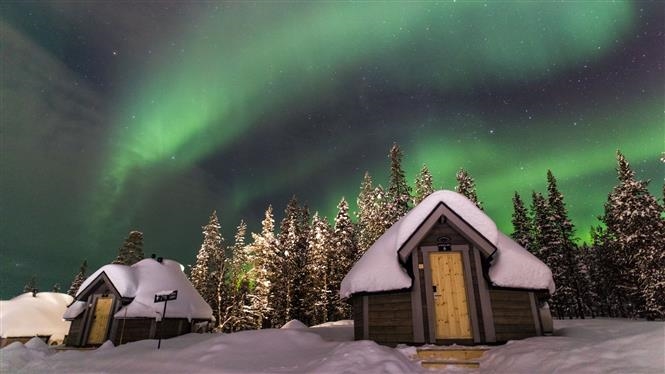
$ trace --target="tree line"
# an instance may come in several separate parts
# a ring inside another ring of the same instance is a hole
[[[202,227],[203,241],[189,275],[191,282],[213,309],[218,329],[225,332],[281,326],[293,318],[310,325],[349,318],[351,314],[350,306],[337,296],[341,281],[353,264],[382,233],[434,190],[433,178],[427,166],[423,164],[411,189],[401,165],[403,154],[396,143],[389,152],[390,172],[387,188],[375,184],[368,172],[364,173],[356,201],[355,222],[350,216],[348,200],[341,198],[333,223],[316,211],[312,215],[306,204],[301,204],[295,196],[288,202],[277,233],[272,205],[266,208],[260,232],[248,235],[245,221],[239,223],[232,243],[227,244],[220,231],[221,226],[216,211],[212,212],[206,225]],[[619,182],[609,194],[598,226],[592,229],[592,243],[579,245],[575,236],[575,227],[569,218],[564,198],[551,171],[547,172],[547,194],[533,191],[528,208],[517,191],[513,196],[512,237],[551,268],[557,289],[549,301],[555,317],[583,318],[589,316],[665,318],[665,208],[647,191],[648,181],[636,180],[627,160],[617,152]],[[115,263],[133,264],[143,258],[141,232],[132,231],[119,250]],[[474,179],[466,169],[457,171],[455,190],[467,197],[482,209]],[[85,278],[85,261],[68,292],[73,295]]]
[[[527,209],[520,195],[516,192],[513,198],[512,222],[514,229],[512,236],[516,241],[547,264],[553,273],[557,289],[551,300],[551,307],[556,317],[579,318],[601,316],[613,317],[659,319],[665,319],[665,203],[660,203],[647,189],[649,181],[637,180],[625,156],[618,150],[616,158],[618,183],[608,195],[603,214],[599,218],[600,224],[591,229],[592,243],[577,245],[574,235],[574,226],[569,219],[563,196],[551,171],[547,171],[547,196],[533,191],[531,198],[531,206]],[[665,184],[662,191],[665,197]]]

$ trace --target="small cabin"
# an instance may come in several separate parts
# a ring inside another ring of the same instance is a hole
[[[555,289],[550,268],[510,238],[499,231],[492,219],[467,198],[453,191],[437,191],[426,198],[385,232],[354,265],[342,282],[340,296],[350,301],[353,311],[355,340],[372,340],[386,345],[411,344],[491,344],[540,335],[551,331],[551,318],[546,301]]]
[[[15,342],[25,343],[37,336],[49,345],[60,345],[69,329],[69,322],[63,320],[61,316],[73,299],[67,294],[51,292],[27,292],[8,300],[0,300],[0,348]]]
[[[206,330],[209,322],[213,319],[212,310],[185,276],[182,265],[175,261],[149,258],[130,266],[115,264],[105,265],[90,276],[81,286],[72,303],[62,317],[71,322],[69,332],[65,344],[73,347],[98,346],[110,339],[115,345],[144,339],[169,338],[192,332]],[[162,296],[172,293],[177,290],[176,298],[158,302],[156,295]]]

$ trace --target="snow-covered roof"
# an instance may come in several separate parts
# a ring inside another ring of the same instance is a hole
[[[340,297],[346,298],[355,293],[387,291],[410,288],[412,280],[400,262],[398,252],[420,226],[440,204],[444,204],[468,224],[498,250],[492,268],[497,265],[496,269],[490,271],[490,279],[497,285],[505,287],[542,289],[547,288],[553,293],[554,286],[549,268],[523,248],[501,233],[492,219],[488,216],[471,201],[457,192],[445,190],[433,192],[386,231],[366,252],[354,265],[341,283]],[[526,266],[534,266],[534,271],[524,273],[516,270]],[[546,285],[540,288],[532,285]],[[503,256],[504,260],[497,260]]]
[[[133,298],[130,303],[122,308],[115,314],[116,318],[126,318],[144,317],[161,319],[163,303],[154,303],[154,296],[168,290],[178,290],[177,299],[168,302],[166,314],[167,318],[212,319],[212,309],[203,299],[186,277],[181,264],[172,260],[164,259],[161,263],[150,257],[130,266],[114,264],[105,265],[92,274],[81,286],[77,295],[77,299],[103,272],[107,276],[122,298]],[[80,305],[73,303],[65,314],[66,318],[74,318],[81,312]]]
[[[492,264],[489,270],[489,277],[496,286],[506,287],[536,289],[547,289],[553,294],[555,290],[555,286],[550,268],[508,236],[499,231],[498,252],[494,255]]]
[[[60,293],[46,292],[40,292],[33,297],[33,293],[25,293],[8,300],[4,300],[0,301],[0,336],[4,338],[9,337],[22,337],[40,335],[51,335],[53,339],[61,339],[68,332],[70,323],[62,319],[62,314],[73,299],[70,295]]]

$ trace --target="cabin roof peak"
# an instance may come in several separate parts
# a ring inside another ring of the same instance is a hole
[[[472,239],[473,244],[487,256],[494,255],[489,274],[490,278],[495,285],[505,287],[555,290],[550,269],[543,263],[510,238],[499,231],[494,221],[470,200],[457,192],[442,189],[431,194],[388,229],[367,251],[354,265],[342,282],[339,296],[347,298],[356,293],[365,292],[377,292],[411,288],[412,280],[404,266],[412,250],[416,248],[422,237],[443,214],[457,229],[463,231]],[[526,274],[520,273],[517,269],[531,269]]]

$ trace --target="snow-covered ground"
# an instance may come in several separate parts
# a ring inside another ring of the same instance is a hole
[[[428,372],[406,356],[415,350],[411,347],[396,349],[381,346],[369,341],[352,341],[352,325],[347,320],[309,328],[295,322],[289,323],[287,328],[243,332],[231,334],[191,334],[163,341],[161,350],[156,350],[156,341],[150,340],[131,343],[116,348],[108,343],[94,351],[66,351],[57,353],[36,339],[26,344],[14,343],[0,351],[0,372],[39,373],[43,372],[68,373],[260,373],[417,373]],[[555,336],[531,338],[492,348],[482,359],[480,373],[665,373],[665,323],[611,319],[555,321]],[[448,372],[475,372],[479,371],[453,368]]]

